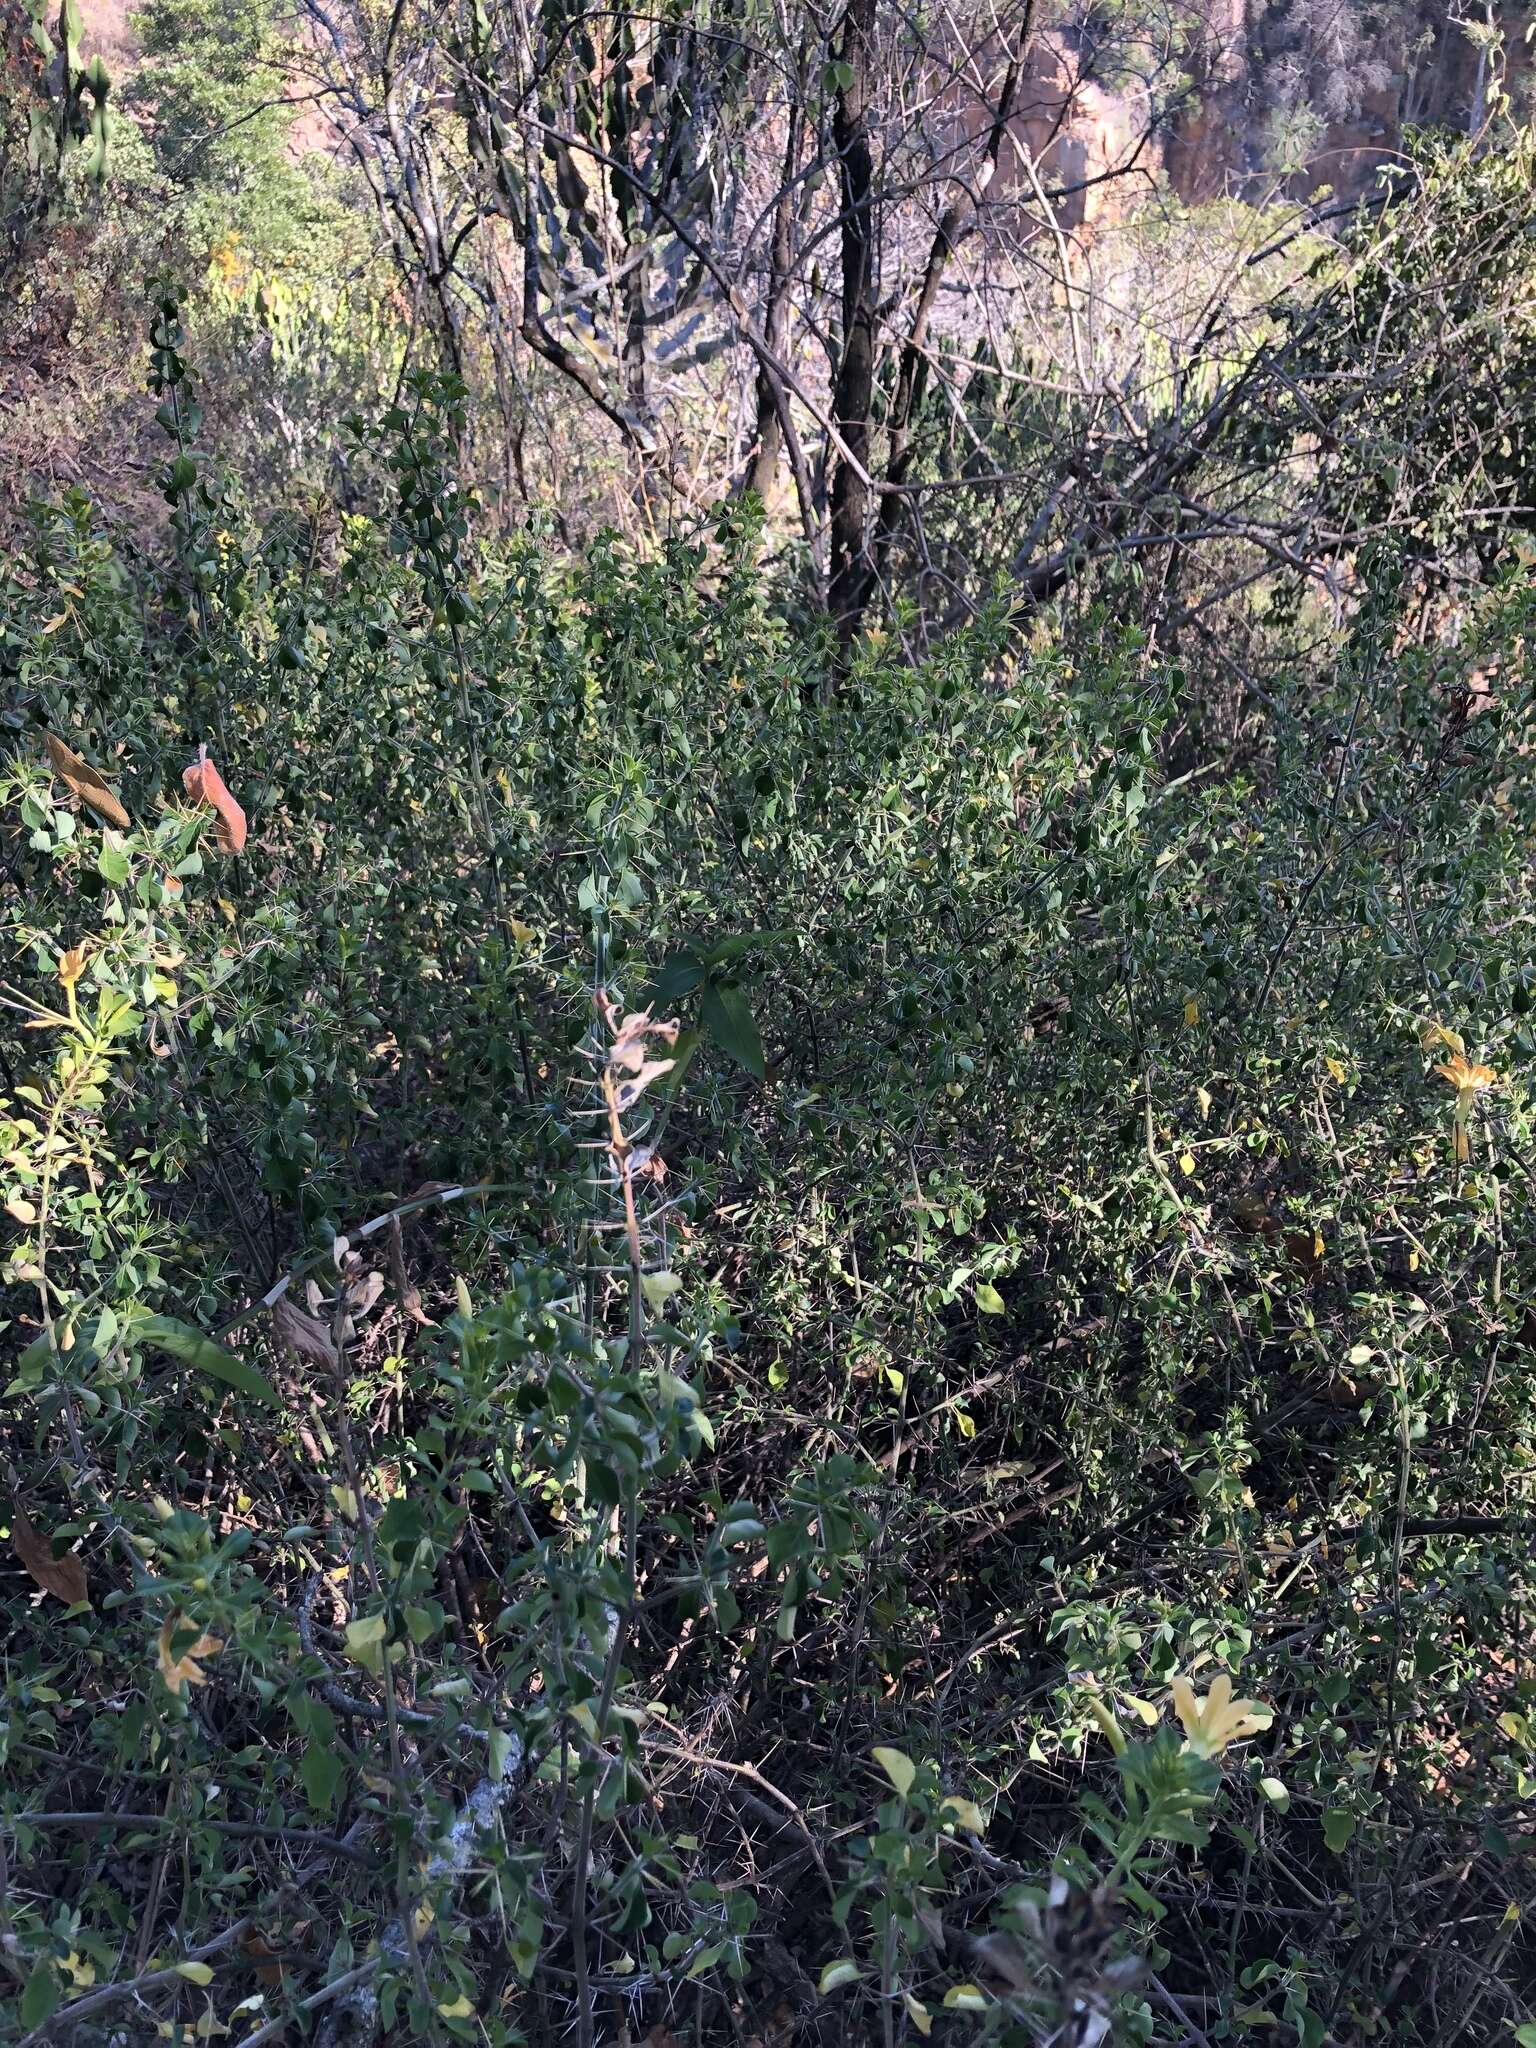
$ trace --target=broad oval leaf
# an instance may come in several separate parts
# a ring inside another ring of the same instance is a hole
[[[882,1768],[899,1794],[904,1798],[908,1795],[917,1774],[917,1767],[905,1753],[891,1747],[876,1747],[872,1752],[873,1758]]]
[[[847,1984],[859,1981],[861,1974],[858,1964],[850,1958],[839,1958],[825,1965],[818,1979],[818,1993],[823,1996]]]
[[[719,1047],[760,1080],[765,1079],[765,1060],[760,1034],[744,993],[738,985],[710,983],[705,986],[700,1001],[700,1015],[705,1028]]]

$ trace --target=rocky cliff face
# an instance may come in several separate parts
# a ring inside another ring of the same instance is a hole
[[[1530,0],[1170,0],[1149,8],[1145,45],[1131,31],[1130,58],[1105,69],[1089,28],[1097,12],[1091,0],[1047,0],[1016,135],[1019,146],[999,161],[1000,189],[1032,202],[1032,174],[1058,194],[1061,224],[1076,230],[1125,216],[1161,175],[1189,205],[1225,196],[1306,198],[1326,186],[1348,199],[1367,189],[1381,166],[1395,160],[1406,130],[1421,125],[1477,126],[1495,75],[1482,35],[1500,29],[1507,81],[1518,97],[1529,82],[1533,64],[1524,31]],[[132,18],[136,0],[80,0],[87,52],[101,52],[116,73],[129,70],[137,53]],[[953,91],[939,95],[964,128],[983,131],[989,110]]]
[[[1210,19],[1193,64],[1194,90],[1173,120],[1164,155],[1170,181],[1180,196],[1195,204],[1234,190],[1251,196],[1276,184],[1290,198],[1304,198],[1325,185],[1347,199],[1370,187],[1379,169],[1397,159],[1406,131],[1415,126],[1479,127],[1495,77],[1494,60],[1481,30],[1503,27],[1503,59],[1513,86],[1527,69],[1527,44],[1511,8],[1448,8],[1442,1],[1371,9],[1336,0],[1321,8],[1304,0],[1209,0]],[[1471,16],[1471,34],[1456,14]]]
[[[1045,184],[1063,192],[1062,225],[1087,229],[1124,215],[1159,174],[1183,201],[1196,206],[1223,197],[1304,199],[1326,188],[1347,199],[1369,189],[1381,167],[1397,160],[1407,131],[1419,126],[1478,127],[1500,72],[1517,100],[1528,85],[1532,65],[1522,6],[1467,0],[1468,27],[1440,0],[1405,0],[1367,7],[1364,0],[1184,0],[1180,83],[1170,91],[1167,67],[1156,78],[1138,77],[1136,63],[1124,64],[1113,84],[1094,76],[1094,53],[1066,20],[1037,40],[1026,103],[1014,130],[1020,147],[998,166],[1006,184],[1025,198],[1030,178],[1025,151]],[[1490,53],[1488,30],[1501,31],[1501,56]]]

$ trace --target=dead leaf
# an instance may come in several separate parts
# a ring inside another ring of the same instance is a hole
[[[207,802],[217,814],[215,841],[218,850],[227,854],[239,854],[247,841],[247,823],[245,813],[228,789],[215,765],[202,750],[198,760],[188,765],[183,774],[184,788],[193,802]]]
[[[82,1560],[72,1552],[56,1559],[53,1555],[51,1543],[38,1532],[18,1504],[13,1504],[11,1525],[13,1550],[27,1572],[40,1587],[67,1605],[76,1605],[88,1601],[87,1577]]]
[[[274,1960],[276,1952],[263,1934],[253,1930],[242,1936],[241,1947],[252,1963],[257,1979],[271,1989],[282,1985],[284,1975],[281,1961]]]
[[[1243,1191],[1234,1196],[1229,1204],[1231,1218],[1238,1228],[1247,1234],[1270,1236],[1279,1231],[1279,1220],[1261,1193],[1254,1191]]]
[[[654,1019],[651,1010],[622,1014],[617,1003],[604,991],[599,992],[597,999],[602,1016],[614,1039],[607,1056],[610,1067],[637,1074],[647,1061],[650,1040],[653,1036],[669,1047],[676,1044],[680,1028],[679,1019]]]
[[[347,1306],[352,1315],[364,1314],[373,1307],[383,1292],[385,1283],[383,1274],[376,1270],[372,1270],[348,1281],[345,1290]]]
[[[305,1313],[283,1295],[272,1306],[272,1317],[274,1328],[280,1340],[301,1360],[332,1367],[337,1363],[337,1354],[326,1325],[317,1318]]]
[[[612,1091],[614,1107],[621,1115],[627,1111],[654,1080],[671,1071],[675,1064],[672,1059],[656,1060],[641,1060],[635,1064],[633,1077],[620,1082]]]
[[[99,774],[52,733],[45,733],[45,744],[53,770],[77,798],[110,824],[121,830],[131,829],[131,819],[115,794]]]
[[[169,1690],[179,1696],[185,1684],[206,1685],[209,1677],[194,1660],[215,1654],[223,1648],[223,1640],[202,1633],[181,1656],[173,1658],[171,1651],[174,1637],[188,1632],[188,1625],[180,1614],[170,1616],[163,1625],[157,1640],[157,1657],[161,1674]]]
[[[1292,1262],[1307,1271],[1315,1271],[1322,1263],[1326,1255],[1326,1245],[1321,1233],[1315,1229],[1291,1231],[1284,1233],[1283,1243],[1285,1251]]]

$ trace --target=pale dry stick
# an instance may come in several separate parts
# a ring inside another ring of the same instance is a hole
[[[604,1057],[599,1081],[609,1128],[607,1150],[622,1187],[630,1275],[629,1328],[631,1362],[638,1362],[646,1340],[642,1285],[643,1251],[634,1193],[635,1143],[624,1127],[623,1116],[638,1100],[648,1082],[675,1064],[671,1061],[650,1062],[648,1040],[654,1033],[670,1046],[677,1042],[677,1020],[653,1026],[648,1009],[639,1021],[638,1035],[619,1025],[619,1009],[599,987],[594,1001],[600,1018],[614,1034],[614,1043]],[[594,2033],[593,1997],[586,1952],[586,1912],[588,1879],[599,1778],[594,1778],[583,1795],[571,1895],[570,1935],[576,1994],[578,2039],[582,2048],[592,2048]],[[638,1480],[631,1480],[623,1510],[623,1576],[629,1591],[624,1610],[611,1614],[611,1632],[594,1720],[599,1742],[606,1729],[633,1618],[638,1512]],[[626,1064],[635,1078],[622,1081],[619,1069]]]

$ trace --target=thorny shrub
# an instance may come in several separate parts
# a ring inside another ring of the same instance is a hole
[[[1454,643],[1405,631],[1414,597],[1383,553],[1316,655],[1314,616],[1280,611],[1263,695],[1227,705],[1109,616],[1021,654],[987,621],[917,667],[872,633],[846,672],[774,610],[744,511],[642,563],[608,542],[571,567],[524,541],[485,550],[453,477],[455,386],[417,377],[377,427],[355,423],[398,495],[380,514],[251,524],[195,446],[173,293],[155,309],[173,522],[162,566],[104,534],[81,496],[35,514],[29,550],[0,571],[7,1025],[1,1049],[8,1519],[1,1944],[7,2039],[666,2041],[1494,2040],[1530,2027],[1518,1947],[1536,1766],[1526,1628],[1533,1318],[1530,575],[1517,563],[1466,603]]]

